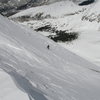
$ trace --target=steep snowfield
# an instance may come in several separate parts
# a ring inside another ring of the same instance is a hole
[[[79,38],[71,43],[60,43],[61,45],[70,50],[78,55],[79,55],[92,62],[100,66],[100,46],[99,48],[100,42],[100,33],[99,35],[100,29],[100,14],[99,10],[100,6],[100,1],[98,0],[96,0],[96,2],[90,5],[86,6],[79,6],[74,3],[71,1],[66,1],[58,2],[50,5],[40,6],[42,7],[31,8],[14,15],[14,16],[10,17],[13,18],[15,20],[19,21],[20,24],[26,25],[32,28],[33,28],[33,30],[38,28],[39,27],[44,26],[49,24],[50,25],[57,28],[59,30],[66,30],[69,32],[78,32],[79,34]],[[21,21],[21,15],[23,19],[23,16],[30,16],[31,18],[24,21]],[[40,14],[38,13],[42,14],[41,18],[37,20],[35,16]],[[48,33],[43,32],[41,33],[47,36],[48,36]],[[49,16],[49,17],[46,16],[50,15]],[[51,34],[50,32],[49,35]]]
[[[0,16],[0,68],[10,75],[13,80],[18,88],[27,94],[29,98],[29,100],[99,100],[100,98],[100,75],[99,70],[100,72],[100,67],[94,65],[85,60],[78,56],[63,48],[51,40],[27,28],[10,21],[7,19]],[[10,96],[14,95],[10,92],[8,93],[4,96],[7,98],[3,100],[7,100],[12,100],[10,99],[5,96]],[[7,82],[3,76],[6,73],[3,74],[1,73],[0,86],[3,78],[6,85],[6,81]],[[49,44],[50,45],[50,49],[48,50],[46,46]],[[14,93],[18,90],[14,89]],[[4,99],[0,96],[0,98],[2,100]],[[3,92],[0,92],[1,96]],[[3,88],[5,89],[6,92],[7,88]],[[19,94],[21,92],[18,92],[18,96]],[[8,94],[10,93],[12,94],[10,95]],[[23,95],[22,93],[22,97],[24,97]],[[0,88],[1,90],[1,85]],[[27,99],[22,99],[25,100]]]
[[[18,89],[9,75],[2,70],[0,68],[0,100],[20,100],[20,99],[24,100],[28,100],[28,96],[20,90]]]

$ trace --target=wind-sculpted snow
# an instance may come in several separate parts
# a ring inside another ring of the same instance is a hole
[[[19,89],[18,89],[10,76],[10,75],[7,74],[7,73],[0,69],[0,100],[20,100],[20,99],[24,100],[28,100],[28,98],[27,94],[22,91]]]
[[[27,28],[16,24],[17,23],[11,22],[7,19],[0,16],[0,64],[0,68],[2,69],[11,76],[15,83],[17,87],[28,95],[30,100],[99,100],[100,96],[100,84],[99,86],[100,80],[100,76],[99,72],[100,68],[99,67],[92,64],[78,56],[61,47],[52,41],[38,33],[34,32]],[[50,45],[50,49],[48,51],[47,47],[48,43]],[[98,72],[94,71],[97,70]]]
[[[18,84],[18,87],[22,88],[24,91],[25,92],[27,93],[30,99],[31,100],[33,98],[36,100],[47,100],[45,96],[42,94],[45,94],[36,88],[34,87],[33,86],[30,82],[28,79],[27,81],[27,79],[16,72],[14,71],[7,73],[12,76],[13,79],[14,77],[15,82],[19,83]]]

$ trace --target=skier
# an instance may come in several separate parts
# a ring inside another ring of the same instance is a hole
[[[47,49],[50,49],[50,47],[51,46],[47,45]]]

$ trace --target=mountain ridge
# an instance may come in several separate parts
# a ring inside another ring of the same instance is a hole
[[[88,4],[95,2],[95,1],[90,2],[92,1],[90,0],[91,1],[86,0],[88,1],[84,0],[19,0],[21,1],[17,0],[1,0],[0,3],[0,13],[3,15],[8,17],[17,13],[21,11],[20,10],[28,9],[29,8],[38,6],[45,5],[57,2],[66,1],[71,1],[77,4],[81,5],[82,2],[82,5],[84,1],[85,3],[85,1],[89,3]]]

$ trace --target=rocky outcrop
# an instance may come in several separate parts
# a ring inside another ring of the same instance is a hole
[[[82,6],[91,4],[95,2],[95,0],[88,0],[84,1],[78,5]]]

